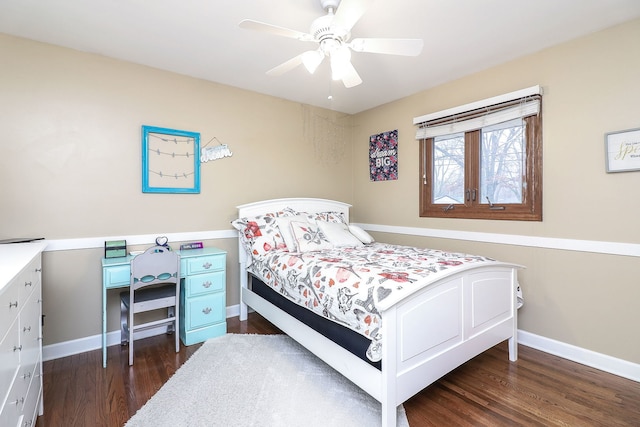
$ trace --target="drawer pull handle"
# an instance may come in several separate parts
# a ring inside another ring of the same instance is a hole
[[[203,264],[203,268],[208,269],[212,266],[212,264],[208,262],[206,262]]]
[[[31,374],[32,376],[31,372],[29,372],[25,374],[21,377],[24,379],[28,379],[31,378]]]
[[[18,301],[15,301],[15,303],[9,302],[9,308],[11,309],[13,307],[17,308],[18,306]]]
[[[207,315],[211,313],[212,309],[208,307],[207,307],[202,310],[202,312],[206,315]]]
[[[28,286],[32,286],[32,282],[30,280],[29,282],[25,282],[25,287]]]
[[[204,282],[202,284],[203,287],[208,289],[210,286],[211,288],[212,282],[208,281]]]
[[[41,268],[37,268],[36,267],[35,272],[42,272],[42,269]]]
[[[26,326],[23,328],[23,332],[30,332],[31,330],[31,326]]]
[[[22,349],[22,345],[18,346],[14,346],[13,349],[14,353],[16,351],[21,351]]]
[[[16,401],[10,403],[12,403],[16,405],[16,406],[24,402],[24,397],[21,398],[16,400]]]

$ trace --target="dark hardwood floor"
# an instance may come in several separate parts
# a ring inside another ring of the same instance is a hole
[[[618,377],[523,346],[519,346],[519,361],[509,363],[506,344],[501,344],[480,355],[444,377],[406,402],[405,407],[411,426],[640,426],[640,383]],[[37,427],[104,426],[122,426],[200,346],[182,346],[179,353],[175,353],[173,337],[160,336],[136,341],[134,366],[129,369],[127,347],[109,346],[107,369],[102,368],[101,349],[44,363],[44,415],[38,419]],[[281,332],[257,314],[252,314],[247,322],[239,322],[238,318],[227,319],[229,333],[249,333],[268,334]]]

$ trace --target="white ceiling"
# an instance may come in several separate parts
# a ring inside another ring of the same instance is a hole
[[[404,97],[443,83],[564,41],[640,17],[640,0],[376,0],[352,30],[352,37],[419,38],[424,39],[424,49],[418,58],[362,53],[353,53],[352,62],[363,80],[363,84],[346,90],[341,82],[331,82],[328,60],[312,76],[301,66],[280,77],[266,76],[265,71],[307,50],[314,48],[313,44],[239,28],[237,23],[246,18],[306,32],[314,19],[325,14],[317,0],[0,0],[0,32],[124,60],[287,99],[352,114]]]

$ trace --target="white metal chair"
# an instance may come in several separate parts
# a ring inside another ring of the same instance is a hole
[[[180,287],[180,256],[165,246],[155,246],[148,249],[131,260],[130,290],[121,293],[121,341],[123,345],[129,344],[129,365],[133,364],[133,350],[134,333],[143,330],[160,326],[167,325],[167,333],[174,333],[176,350],[177,353],[180,347],[179,336],[179,309]],[[134,322],[136,313],[155,310],[167,307],[167,317],[161,319],[138,324]]]

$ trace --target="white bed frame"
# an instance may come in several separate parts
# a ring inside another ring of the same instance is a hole
[[[509,360],[517,361],[517,270],[520,266],[504,263],[476,266],[443,278],[410,295],[389,307],[378,307],[382,317],[382,335],[383,339],[382,370],[378,370],[265,300],[250,290],[247,271],[247,254],[239,244],[241,299],[240,320],[247,320],[248,306],[257,312],[380,402],[382,406],[382,427],[396,427],[397,407],[415,394],[465,362],[508,338]],[[268,200],[238,206],[238,218],[247,217],[281,210],[288,207],[301,212],[316,212],[333,211],[342,212],[348,221],[350,204],[324,199],[298,198]]]

